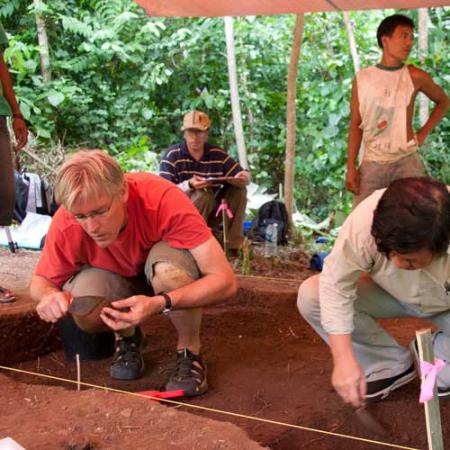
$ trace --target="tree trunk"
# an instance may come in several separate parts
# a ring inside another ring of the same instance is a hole
[[[428,9],[424,8],[419,8],[419,34],[418,38],[419,52],[419,59],[423,64],[427,55],[428,49],[428,31],[427,27],[428,23]],[[428,119],[429,115],[429,99],[423,94],[419,92],[419,118],[422,126]]]
[[[360,70],[360,66],[359,57],[357,51],[356,43],[354,35],[353,28],[350,18],[350,15],[348,11],[343,11],[343,17],[346,30],[349,42],[350,50],[353,62],[355,73]]]
[[[240,164],[244,169],[248,169],[247,152],[246,152],[240,107],[240,102],[237,81],[237,77],[233,28],[233,17],[224,17],[225,25],[226,42],[227,50],[227,62],[229,77],[231,102],[235,134]]]
[[[288,214],[290,225],[292,225],[293,204],[294,196],[295,149],[296,139],[296,93],[298,65],[302,40],[304,19],[303,14],[297,14],[294,32],[294,38],[291,53],[288,75],[287,109],[286,130],[286,152],[285,161],[284,200]]]
[[[37,30],[38,39],[40,56],[41,64],[41,73],[45,84],[51,81],[51,77],[50,62],[48,40],[45,24],[44,18],[42,12],[44,6],[42,0],[33,0],[34,7],[35,11],[35,18]]]
[[[246,110],[248,123],[247,134],[247,144],[250,139],[250,143],[254,143],[255,129],[255,118],[252,111],[250,101],[248,101],[246,105]],[[250,92],[248,86],[247,78],[245,69],[240,73],[240,83],[244,96],[250,99]],[[244,52],[242,52],[240,64],[245,65],[245,57]],[[244,47],[242,40],[243,39],[239,39],[239,46]],[[251,146],[250,151],[253,150]]]

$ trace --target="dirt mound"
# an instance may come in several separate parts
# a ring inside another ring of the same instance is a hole
[[[427,449],[423,406],[418,403],[419,384],[417,380],[394,392],[384,401],[373,406],[371,412],[390,432],[389,438],[381,438],[360,425],[352,409],[342,403],[330,386],[331,358],[327,347],[299,315],[296,306],[296,293],[301,280],[310,275],[302,259],[289,274],[283,271],[282,281],[276,281],[274,271],[269,272],[271,278],[249,277],[240,278],[240,291],[233,300],[205,310],[202,335],[204,356],[208,363],[210,389],[206,395],[186,401],[187,405],[176,409],[131,396],[115,395],[94,390],[77,392],[66,382],[3,371],[0,380],[0,396],[3,400],[0,412],[0,437],[10,435],[28,449],[81,449],[96,448],[122,450],[171,448],[184,449],[258,448],[242,434],[235,435],[228,422],[242,428],[251,439],[274,450],[356,450],[387,449],[392,447],[344,437],[364,438],[415,449]],[[132,382],[118,382],[109,377],[109,359],[81,364],[81,381],[132,392],[162,388],[174,365],[175,334],[168,317],[154,317],[144,326],[149,342],[144,354],[147,370],[142,378]],[[17,368],[72,380],[76,379],[76,365],[65,361],[62,351],[58,350],[47,355],[17,364]],[[419,320],[394,319],[380,322],[405,346],[418,330],[429,324]],[[441,402],[442,424],[445,446],[450,448],[450,402]],[[13,278],[4,277],[4,260],[0,253],[0,284],[10,280],[8,287],[14,287]],[[188,405],[230,412],[236,415],[191,408]],[[287,425],[270,423],[263,420],[281,422]],[[320,430],[337,434],[324,435]],[[22,288],[28,281],[22,277]],[[23,273],[25,267],[16,267]],[[212,423],[210,419],[224,421]]]

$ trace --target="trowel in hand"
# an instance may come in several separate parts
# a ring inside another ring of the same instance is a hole
[[[74,297],[71,302],[69,306],[68,312],[75,315],[80,316],[84,316],[88,314],[101,303],[105,304],[109,303],[105,297],[101,296],[92,296],[88,295],[86,296],[82,296]]]

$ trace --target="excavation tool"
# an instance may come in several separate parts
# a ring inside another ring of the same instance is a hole
[[[151,390],[139,392],[139,394],[145,395],[151,397],[152,397],[151,400],[166,399],[179,398],[184,396],[186,392],[182,389],[178,389],[180,390],[165,391],[161,391]]]
[[[91,312],[98,305],[103,304],[102,307],[109,303],[105,297],[101,296],[91,296],[79,296],[73,298],[68,309],[69,313],[74,314],[79,316],[83,316]]]
[[[390,435],[389,431],[379,422],[367,408],[366,406],[361,406],[355,410],[355,414],[359,422],[366,430],[383,437],[389,437]]]

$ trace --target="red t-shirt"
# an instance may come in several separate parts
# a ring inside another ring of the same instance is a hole
[[[44,277],[58,286],[61,286],[84,265],[104,269],[130,278],[142,273],[150,248],[159,241],[166,241],[171,247],[183,249],[192,249],[205,242],[211,237],[211,232],[204,220],[185,193],[171,183],[158,176],[144,173],[126,174],[129,191],[128,208],[128,222],[115,241],[106,248],[101,248],[87,235],[74,217],[61,205],[52,221],[42,253],[33,274]]]

